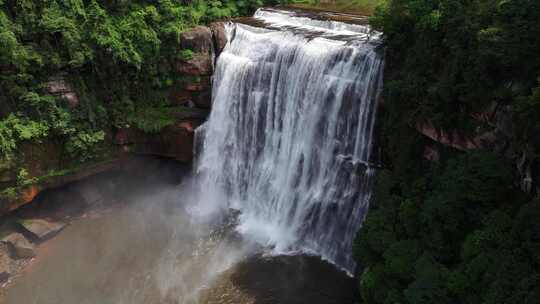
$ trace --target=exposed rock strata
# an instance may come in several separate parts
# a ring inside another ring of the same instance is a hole
[[[458,131],[458,128],[451,130],[446,130],[437,128],[429,121],[418,121],[414,127],[418,132],[439,144],[459,150],[463,151],[480,149],[493,151],[504,156],[513,161],[519,175],[518,182],[522,190],[527,193],[540,195],[540,166],[533,161],[531,155],[528,154],[527,147],[519,147],[514,144],[513,134],[512,109],[508,106],[500,106],[495,102],[483,111],[472,115],[471,119],[477,121],[480,126],[471,134],[465,135]],[[434,161],[437,161],[439,157],[439,152],[436,145],[427,145],[424,150],[424,158]]]

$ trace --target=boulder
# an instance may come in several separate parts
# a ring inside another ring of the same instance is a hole
[[[28,241],[22,234],[18,233],[12,233],[3,239],[2,241],[8,244],[10,248],[11,255],[15,258],[22,259],[35,257],[36,255],[34,250],[35,246]]]
[[[179,60],[176,64],[176,70],[181,74],[195,76],[210,76],[213,72],[213,57],[214,49],[213,36],[211,31],[208,27],[198,26],[181,34],[180,41],[180,49],[185,50],[191,50],[194,55],[189,59]]]
[[[181,34],[180,41],[180,48],[192,50],[193,52],[207,54],[211,54],[213,46],[212,39],[212,34],[211,30],[207,27],[203,26],[197,26]]]
[[[25,230],[29,232],[39,240],[42,241],[51,238],[59,232],[65,227],[65,223],[53,222],[42,219],[25,219],[18,222]]]
[[[9,255],[9,249],[7,245],[7,244],[0,242],[0,283],[4,283],[8,279],[11,274],[11,259]]]

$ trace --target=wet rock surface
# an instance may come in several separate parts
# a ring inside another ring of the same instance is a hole
[[[61,231],[66,225],[66,224],[60,222],[56,222],[50,221],[43,219],[25,219],[19,221],[19,224],[35,238],[40,241],[46,240],[52,237]]]
[[[20,233],[12,233],[1,240],[7,244],[8,244],[12,257],[18,259],[26,259],[35,257],[36,253],[35,252],[35,246],[27,239]]]
[[[225,24],[222,22],[214,22],[209,25],[210,28],[213,36],[214,48],[215,48],[216,56],[219,56],[225,46],[227,42],[227,39],[225,31]]]

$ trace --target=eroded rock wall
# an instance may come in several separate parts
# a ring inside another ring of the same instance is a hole
[[[117,167],[123,158],[132,154],[146,154],[168,157],[185,162],[191,162],[193,149],[194,129],[205,121],[211,106],[211,80],[216,55],[223,49],[226,41],[223,23],[214,23],[207,26],[198,26],[185,32],[181,36],[178,53],[188,54],[178,59],[174,64],[179,80],[169,89],[169,102],[171,106],[182,106],[187,110],[175,114],[175,123],[155,133],[145,132],[133,126],[119,129],[112,128],[106,132],[105,139],[99,153],[91,162],[83,163],[70,160],[53,140],[37,143],[22,143],[19,153],[26,169],[25,183],[21,184],[18,170],[21,166],[12,162],[0,163],[0,216],[30,202],[43,190],[60,186]],[[43,86],[48,92],[65,100],[73,108],[79,106],[79,96],[66,74],[52,76]]]

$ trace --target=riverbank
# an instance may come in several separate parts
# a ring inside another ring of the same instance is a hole
[[[189,170],[189,166],[175,161],[150,157],[134,157],[123,160],[122,166],[113,169],[58,188],[47,190],[37,195],[32,202],[0,218],[1,225],[0,230],[2,248],[6,249],[2,257],[6,261],[4,270],[6,274],[0,288],[0,293],[4,293],[23,275],[43,259],[53,255],[55,250],[51,248],[58,238],[62,238],[65,230],[70,230],[72,224],[89,219],[99,218],[129,206],[135,197],[142,194],[141,189],[147,192],[152,192],[152,186],[163,185],[176,185]]]

